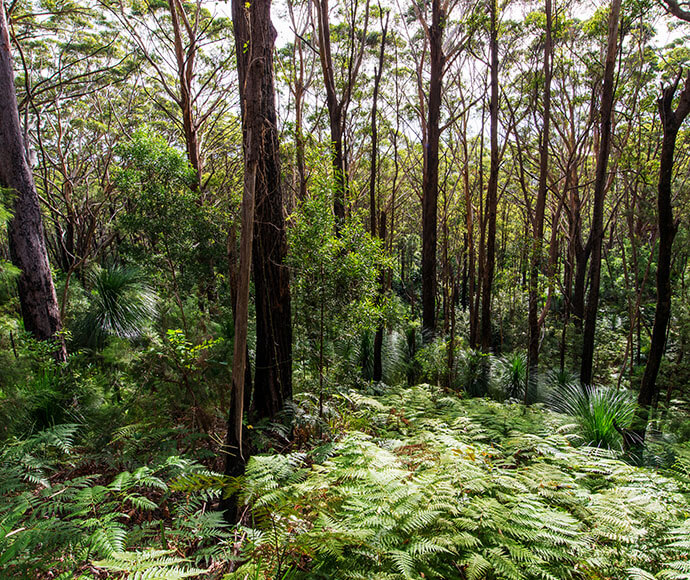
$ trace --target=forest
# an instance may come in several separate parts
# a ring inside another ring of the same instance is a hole
[[[684,0],[78,0],[0,0],[0,579],[37,580],[169,579],[304,580],[683,580],[690,576],[690,119],[690,2]]]

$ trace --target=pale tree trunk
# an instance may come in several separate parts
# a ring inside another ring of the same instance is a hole
[[[5,15],[4,2],[0,0],[0,187],[11,191],[14,197],[13,212],[14,216],[9,225],[9,240],[11,259],[14,265],[21,270],[18,287],[22,315],[25,329],[39,340],[54,341],[55,345],[54,357],[59,361],[66,361],[66,350],[64,339],[59,333],[62,328],[57,297],[52,278],[46,249],[41,211],[31,169],[27,161],[26,152],[17,106],[8,24]]]
[[[612,117],[614,102],[614,78],[621,4],[621,0],[612,0],[609,21],[607,53],[605,63],[601,107],[601,124],[599,153],[597,159],[593,196],[594,204],[591,232],[588,244],[591,248],[590,277],[590,289],[585,314],[585,325],[583,339],[583,347],[580,374],[580,384],[585,385],[591,384],[593,376],[593,362],[596,321],[599,305],[599,298],[604,219],[604,205],[612,136]]]
[[[189,22],[183,6],[181,0],[168,0],[169,10],[173,31],[173,38],[180,94],[178,103],[181,113],[187,155],[190,163],[195,172],[196,180],[193,186],[194,191],[201,194],[202,180],[202,163],[200,151],[198,123],[195,117],[193,106],[193,83],[197,50],[196,33],[193,23]],[[186,52],[183,45],[183,24],[185,28],[190,42]],[[199,4],[197,10],[202,9]]]

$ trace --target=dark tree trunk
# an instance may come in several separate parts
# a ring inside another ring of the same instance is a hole
[[[375,69],[375,77],[372,108],[371,128],[372,138],[371,144],[370,193],[370,227],[372,238],[377,236],[377,177],[378,141],[377,110],[378,98],[380,82],[383,70],[388,23],[388,13],[385,22],[382,26],[382,37],[379,55],[378,69]],[[382,379],[382,360],[383,324],[379,324],[375,336],[374,345],[373,380],[379,383]],[[384,212],[381,212],[381,226],[379,230],[379,237],[385,247],[386,235],[386,217]],[[379,297],[382,297],[385,291],[385,274],[381,271],[380,280]]]
[[[640,441],[644,440],[649,407],[659,394],[656,381],[665,347],[668,326],[671,314],[671,276],[672,246],[678,227],[673,217],[671,189],[672,183],[675,145],[678,132],[684,120],[690,112],[690,76],[688,74],[675,111],[672,106],[675,93],[680,80],[680,75],[674,84],[663,89],[662,95],[658,102],[658,106],[664,132],[660,160],[658,188],[658,230],[659,238],[657,272],[657,300],[650,348],[638,398],[638,404],[640,408],[639,417],[636,423],[636,431]]]
[[[422,211],[422,323],[423,339],[426,343],[432,340],[436,329],[436,313],[435,302],[437,281],[436,266],[437,236],[438,176],[440,129],[440,117],[442,82],[444,62],[443,47],[443,29],[445,17],[440,0],[432,0],[432,22],[428,30],[430,53],[430,82],[427,109],[428,114],[426,140],[423,145],[424,151]]]
[[[529,339],[528,354],[528,383],[536,379],[538,367],[540,327],[538,313],[538,280],[542,265],[542,252],[544,228],[544,220],[547,192],[548,158],[551,94],[551,64],[552,42],[551,28],[552,24],[552,7],[551,0],[545,0],[546,24],[543,65],[544,77],[542,137],[540,151],[539,181],[533,227],[533,241],[530,265],[529,299],[528,312]],[[525,401],[527,401],[527,394],[530,389],[525,389]]]
[[[383,345],[384,325],[380,324],[376,331],[374,342],[374,351],[373,380],[376,382],[383,381],[382,351]],[[379,236],[385,245],[387,233],[387,217],[385,212],[381,212],[380,217],[379,230]],[[386,285],[385,272],[382,271],[380,275],[380,297],[386,292]]]
[[[600,144],[597,161],[593,194],[594,204],[591,233],[588,244],[591,248],[590,275],[590,285],[585,317],[582,358],[580,372],[580,384],[589,385],[592,381],[594,346],[597,314],[598,314],[604,218],[604,205],[612,131],[612,118],[614,99],[614,75],[617,50],[621,0],[612,0],[609,19],[608,42],[604,73],[601,107],[601,121]]]
[[[8,26],[6,21],[4,3],[0,0],[0,187],[11,191],[14,198],[13,210],[14,216],[9,225],[9,243],[12,263],[21,270],[18,287],[22,315],[25,329],[39,340],[55,341],[55,358],[59,361],[67,360],[64,339],[58,334],[61,329],[61,322],[57,298],[51,274],[45,242],[43,225],[38,196],[35,187],[32,173],[26,157],[26,152],[17,105]]]
[[[232,6],[235,33],[245,158],[245,187],[253,181],[255,201],[252,255],[255,289],[256,319],[256,365],[253,399],[253,408],[258,418],[272,417],[282,409],[284,402],[292,393],[291,370],[291,314],[288,270],[283,263],[286,252],[286,243],[281,186],[273,74],[273,49],[276,33],[270,18],[270,0],[257,0],[249,4],[234,0]],[[232,432],[238,433],[236,445],[241,447],[241,432],[236,423],[229,425],[229,447]],[[235,473],[241,470],[229,455],[226,472]],[[235,392],[240,393],[239,376]],[[232,404],[238,413],[242,405]]]
[[[467,119],[464,118],[462,143],[464,167],[463,172],[463,187],[465,200],[467,256],[465,263],[466,267],[463,271],[463,309],[469,308],[469,336],[470,348],[475,349],[477,345],[478,328],[477,319],[477,310],[475,302],[476,286],[476,263],[474,239],[474,208],[472,202],[472,195],[470,187],[469,176],[470,167],[469,162],[469,154],[467,142]]]
[[[499,163],[498,132],[498,104],[499,99],[498,90],[498,9],[497,0],[490,0],[491,23],[490,28],[490,166],[487,193],[486,211],[487,215],[486,254],[486,262],[483,273],[482,290],[480,342],[483,351],[488,352],[492,347],[491,311],[492,289],[495,265],[495,249],[497,206],[497,198]]]

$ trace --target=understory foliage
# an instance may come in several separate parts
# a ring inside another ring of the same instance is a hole
[[[574,418],[578,427],[577,432],[584,440],[586,444],[598,447],[611,448],[620,444],[620,430],[628,428],[632,421],[636,406],[631,394],[627,391],[599,386],[582,386],[571,384],[559,387],[553,394],[552,401],[555,409]]]
[[[688,543],[688,479],[673,469],[666,475],[626,464],[609,451],[589,446],[574,446],[567,429],[560,428],[568,420],[538,408],[480,400],[462,400],[435,387],[422,385],[407,389],[394,389],[375,399],[354,392],[348,396],[354,429],[337,442],[305,455],[301,453],[253,457],[240,487],[251,514],[244,549],[248,561],[227,579],[299,577],[304,578],[383,579],[424,578],[494,579],[636,578],[683,578],[687,570],[685,555]]]
[[[675,446],[676,462],[662,471],[632,466],[619,459],[618,451],[582,444],[582,435],[571,434],[573,418],[553,413],[538,405],[464,398],[438,387],[425,384],[406,388],[380,386],[378,395],[366,395],[362,390],[342,392],[318,418],[315,397],[302,395],[291,406],[296,438],[292,452],[253,456],[243,478],[231,479],[217,475],[187,457],[155,454],[143,465],[129,459],[130,469],[97,474],[73,445],[80,431],[77,425],[59,425],[22,440],[8,440],[0,456],[0,575],[4,578],[206,578],[227,580],[292,579],[568,579],[675,579],[688,578],[690,447]],[[118,430],[112,444],[125,459],[127,447],[138,447],[155,433],[143,424]],[[239,492],[245,516],[241,525],[229,526],[215,508],[222,493]]]
[[[41,432],[22,441],[8,442],[0,454],[0,574],[4,578],[59,578],[63,580],[94,577],[85,571],[90,560],[100,560],[94,565],[104,570],[130,572],[134,578],[161,579],[181,578],[200,575],[209,563],[227,558],[230,551],[232,535],[219,512],[207,508],[219,495],[212,490],[180,490],[173,484],[191,474],[212,476],[207,470],[193,461],[172,455],[159,462],[111,475],[95,474],[65,476],[64,470],[70,470],[75,435],[78,429],[76,425],[61,425]],[[192,554],[194,562],[179,554]]]

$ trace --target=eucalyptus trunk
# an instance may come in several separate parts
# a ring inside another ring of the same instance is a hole
[[[480,339],[482,350],[487,353],[492,347],[491,313],[492,290],[495,266],[495,250],[499,161],[498,130],[498,112],[499,98],[498,75],[498,7],[497,0],[490,0],[490,119],[490,166],[487,190],[486,215],[487,214],[485,264],[483,274],[481,298],[481,318]]]
[[[594,205],[591,230],[588,245],[591,249],[590,276],[589,294],[586,308],[580,376],[580,384],[585,385],[592,384],[594,346],[599,300],[603,237],[604,231],[604,205],[608,172],[608,162],[611,148],[612,132],[612,119],[614,100],[614,78],[618,41],[621,0],[612,0],[609,20],[608,39],[601,104],[601,123],[599,151],[597,161],[593,194]]]
[[[13,198],[13,217],[9,225],[9,244],[12,263],[22,271],[17,283],[24,326],[36,339],[55,342],[54,356],[59,361],[66,361],[66,349],[63,337],[59,333],[62,327],[57,297],[52,278],[46,247],[42,215],[31,169],[27,160],[27,152],[22,132],[17,105],[9,32],[5,12],[4,2],[0,0],[0,187],[9,191]]]
[[[443,28],[445,20],[445,14],[440,0],[432,0],[432,21],[429,30],[430,70],[430,82],[428,102],[428,116],[424,147],[422,214],[422,321],[423,339],[426,343],[432,340],[436,329],[436,294],[437,280],[436,263],[437,241],[438,176],[440,129],[440,114],[442,91],[442,82],[444,62],[443,45]]]

